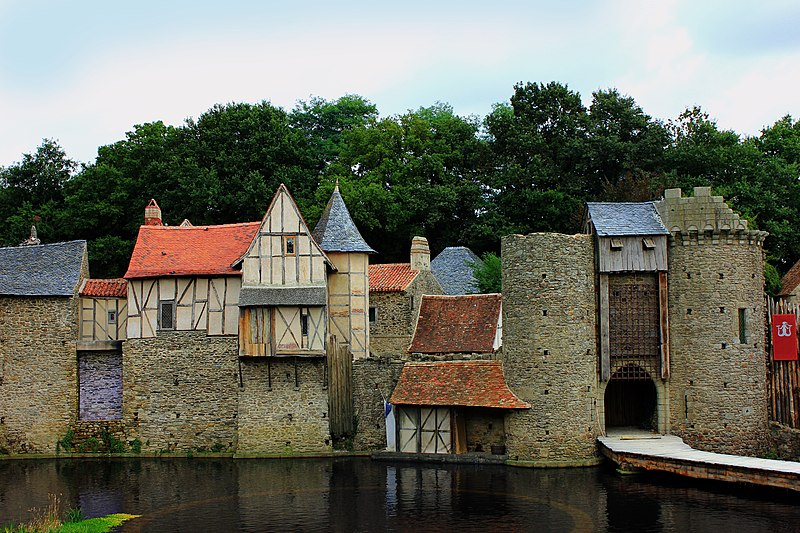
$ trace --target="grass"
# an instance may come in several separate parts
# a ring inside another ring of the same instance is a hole
[[[137,517],[136,515],[122,514],[114,514],[99,518],[85,519],[83,513],[80,509],[68,509],[62,516],[60,495],[48,494],[48,507],[44,509],[34,508],[30,510],[31,518],[28,522],[14,526],[0,526],[0,533],[105,533],[126,521]]]

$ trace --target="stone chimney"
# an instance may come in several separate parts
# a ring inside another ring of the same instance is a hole
[[[144,220],[144,225],[153,226],[159,226],[163,225],[161,216],[161,210],[160,208],[154,199],[151,199],[145,209]]]
[[[430,271],[430,252],[428,242],[425,237],[416,236],[412,239],[410,259],[411,270],[418,271]]]
[[[35,225],[32,225],[31,228],[30,237],[21,243],[20,246],[33,246],[41,244],[41,242],[37,235],[37,231]]]

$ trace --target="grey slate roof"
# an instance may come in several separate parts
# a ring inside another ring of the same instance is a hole
[[[478,293],[478,283],[474,276],[470,263],[475,262],[482,263],[479,257],[468,248],[461,246],[457,247],[447,247],[431,261],[431,270],[444,291],[444,295],[460,295]]]
[[[18,296],[72,296],[78,288],[81,276],[81,269],[86,249],[86,240],[39,245],[0,248],[0,294]]]
[[[587,206],[589,217],[595,228],[597,235],[602,236],[663,235],[669,234],[660,217],[653,202],[632,203],[620,202],[616,203],[608,202],[588,202]]]
[[[327,304],[327,296],[325,287],[246,287],[241,289],[238,305],[243,306],[323,306]]]
[[[341,195],[337,184],[328,204],[313,232],[313,236],[324,252],[355,252],[376,253],[364,240],[352,219]]]

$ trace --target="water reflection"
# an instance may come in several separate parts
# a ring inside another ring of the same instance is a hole
[[[694,486],[678,478],[622,477],[604,469],[534,470],[485,465],[435,465],[373,462],[365,459],[241,460],[197,459],[88,459],[37,461],[0,461],[0,524],[25,521],[31,507],[46,507],[48,493],[61,494],[66,507],[80,506],[88,517],[119,511],[143,516],[124,525],[122,531],[439,531],[714,531],[734,528],[738,531],[795,531],[800,523],[800,510],[785,492],[767,491],[752,493],[720,486]]]

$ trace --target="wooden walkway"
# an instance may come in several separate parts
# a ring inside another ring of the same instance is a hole
[[[601,453],[617,464],[622,471],[650,470],[668,472],[694,478],[761,485],[800,491],[800,462],[782,461],[713,453],[697,450],[684,443],[681,438],[674,436],[666,436],[636,434],[598,437],[599,446]]]

